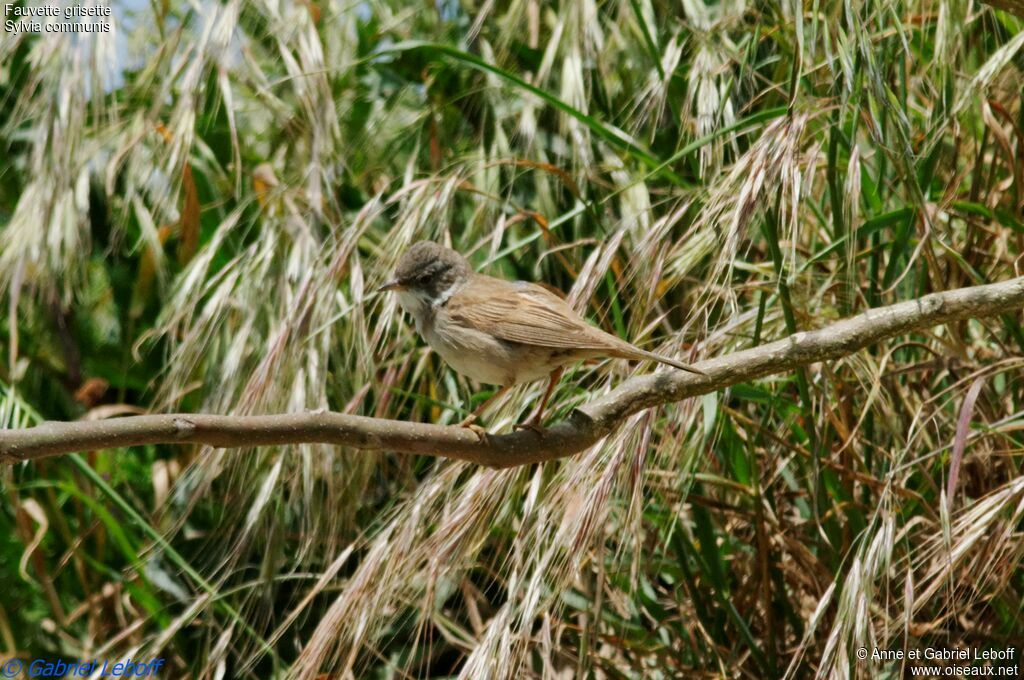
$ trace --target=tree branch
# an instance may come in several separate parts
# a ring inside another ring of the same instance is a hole
[[[312,412],[257,416],[230,416],[199,414],[144,415],[96,421],[46,422],[32,428],[0,431],[0,461],[16,462],[80,451],[163,443],[194,443],[226,448],[305,443],[335,444],[356,448],[441,456],[497,467],[509,467],[570,456],[593,445],[614,430],[625,418],[639,411],[818,362],[844,357],[882,340],[922,328],[965,319],[988,317],[1024,308],[1024,276],[1001,283],[964,288],[872,310],[814,331],[798,333],[782,340],[697,363],[704,376],[674,370],[633,377],[605,395],[574,411],[571,416],[540,433],[528,430],[479,438],[473,431],[459,427],[405,422],[327,412]]]

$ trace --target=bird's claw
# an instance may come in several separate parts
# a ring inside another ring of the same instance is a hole
[[[545,428],[541,425],[539,421],[533,420],[531,419],[525,423],[515,424],[513,427],[514,430],[530,430],[539,435],[541,435],[545,432]]]
[[[484,442],[487,440],[489,433],[482,427],[474,424],[475,417],[471,417],[466,419],[459,424],[459,427],[471,430],[475,434],[476,434],[480,442]]]

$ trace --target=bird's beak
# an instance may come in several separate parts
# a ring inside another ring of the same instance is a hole
[[[377,291],[378,293],[390,291],[401,290],[405,289],[405,286],[397,278],[386,283],[378,288]]]

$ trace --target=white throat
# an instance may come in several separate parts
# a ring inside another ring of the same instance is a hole
[[[425,291],[410,289],[397,291],[398,302],[401,308],[411,316],[414,320],[417,331],[422,335],[424,331],[432,326],[434,317],[438,308],[442,307],[447,301],[465,285],[465,281],[455,282],[435,298],[431,298]]]
[[[431,305],[429,299],[421,293],[410,290],[402,290],[397,292],[397,297],[400,307],[414,319],[418,330],[420,330],[423,320],[432,313]]]

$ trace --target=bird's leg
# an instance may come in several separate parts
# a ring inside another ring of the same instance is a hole
[[[459,423],[459,426],[472,429],[477,432],[478,427],[473,424],[481,414],[496,400],[508,391],[512,385],[507,385],[499,388],[493,395],[488,398],[467,417]]]
[[[539,432],[543,429],[541,426],[545,407],[551,396],[555,387],[563,374],[563,368],[559,367],[551,372],[548,385],[541,401],[534,415],[525,423],[515,426],[516,429],[530,429]]]

